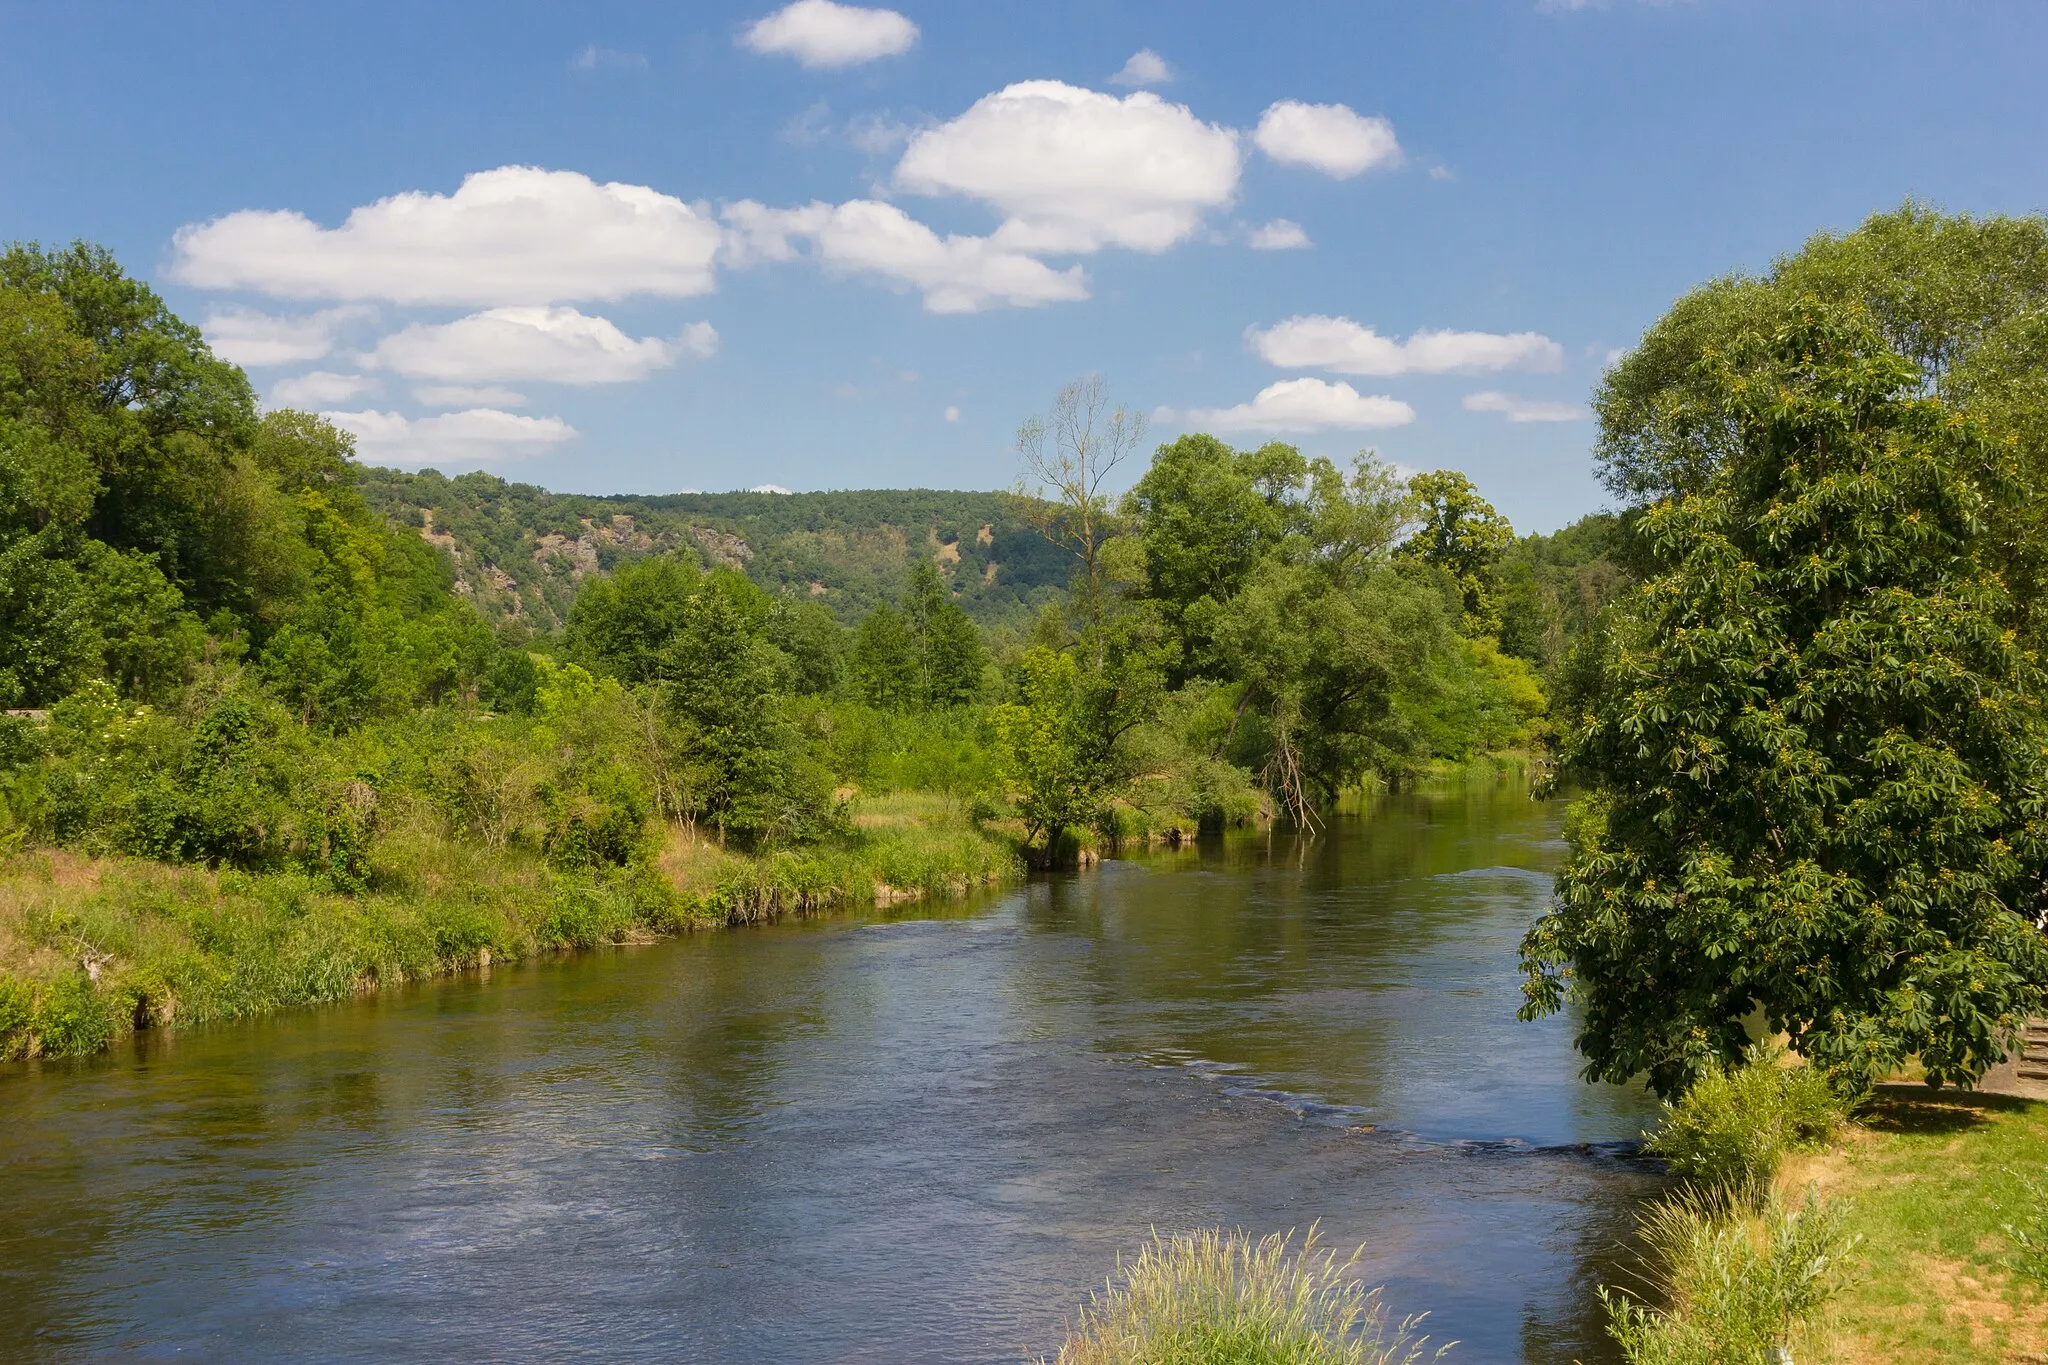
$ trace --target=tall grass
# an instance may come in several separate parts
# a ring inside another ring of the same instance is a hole
[[[1242,1234],[1211,1230],[1152,1240],[1081,1313],[1077,1327],[1059,1351],[1055,1365],[1407,1365],[1423,1358],[1427,1340],[1416,1335],[1419,1317],[1391,1322],[1378,1289],[1366,1289],[1351,1275],[1357,1256],[1342,1260],[1321,1245],[1313,1227],[1297,1247],[1293,1234],[1275,1234],[1253,1241]],[[1429,1357],[1438,1359],[1451,1347],[1446,1344]]]
[[[1599,1291],[1610,1315],[1609,1329],[1630,1365],[1790,1365],[1794,1348],[1814,1313],[1839,1288],[1844,1261],[1857,1243],[1844,1233],[1842,1208],[1822,1203],[1812,1191],[1797,1205],[1772,1192],[1731,1193],[1691,1188],[1654,1206],[1640,1221],[1649,1275],[1668,1302],[1659,1309],[1605,1287]]]

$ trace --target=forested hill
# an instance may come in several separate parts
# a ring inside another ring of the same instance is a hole
[[[865,490],[785,494],[744,492],[647,496],[564,495],[478,472],[458,476],[367,468],[359,484],[368,505],[441,548],[452,562],[458,590],[494,621],[518,620],[542,631],[560,626],[583,579],[651,554],[683,550],[706,566],[737,566],[770,592],[814,597],[851,625],[879,602],[896,598],[912,561],[930,556],[950,579],[959,604],[982,625],[1018,623],[1068,583],[1073,561],[1025,519],[1015,498],[1004,493],[927,490]]]

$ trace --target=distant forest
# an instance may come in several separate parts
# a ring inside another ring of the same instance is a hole
[[[708,568],[734,567],[777,596],[811,597],[829,608],[842,624],[855,625],[875,605],[896,599],[911,563],[931,558],[950,582],[957,603],[981,626],[1020,626],[1067,588],[1072,558],[1045,538],[1013,494],[932,490],[866,490],[783,494],[744,492],[647,496],[592,496],[554,493],[480,472],[454,476],[367,468],[358,483],[369,506],[397,524],[414,528],[449,555],[457,590],[496,624],[519,623],[543,633],[563,626],[582,581],[651,555],[681,553]]]

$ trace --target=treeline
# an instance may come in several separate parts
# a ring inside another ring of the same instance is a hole
[[[1544,711],[1540,681],[1605,583],[1597,554],[1523,541],[1455,474],[1403,483],[1369,459],[1346,471],[1279,444],[1242,452],[1203,436],[1161,447],[1129,497],[1066,504],[1006,495],[981,525],[942,526],[883,600],[848,624],[807,585],[773,592],[739,563],[708,568],[704,542],[631,544],[582,580],[558,631],[478,607],[438,535],[464,513],[543,538],[587,529],[601,500],[556,499],[489,480],[362,471],[345,434],[307,413],[259,410],[247,380],[104,252],[81,245],[61,252],[16,245],[0,264],[0,701],[21,712],[0,727],[0,814],[11,839],[250,869],[301,869],[345,890],[373,884],[375,842],[398,808],[430,811],[451,837],[528,847],[559,866],[631,867],[676,823],[742,849],[804,848],[846,833],[848,792],[917,788],[952,793],[986,819],[1015,818],[1041,857],[1065,839],[1177,837],[1280,810],[1306,825],[1346,787],[1538,741]],[[1019,526],[1075,577],[1015,628],[986,634],[962,605]],[[732,495],[697,508],[646,499],[641,514],[715,511],[758,534],[835,533],[887,509],[773,495]]]

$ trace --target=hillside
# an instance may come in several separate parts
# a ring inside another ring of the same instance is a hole
[[[652,553],[685,550],[706,566],[735,565],[771,592],[815,596],[848,625],[900,590],[908,567],[917,557],[931,555],[952,582],[958,603],[983,626],[1019,623],[1068,582],[1070,560],[1021,517],[1015,497],[1003,493],[915,490],[593,496],[555,493],[481,473],[448,475],[364,469],[359,485],[368,504],[396,524],[413,528],[450,558],[458,590],[494,621],[521,620],[540,630],[558,627],[584,577]]]

